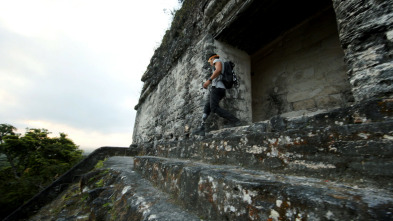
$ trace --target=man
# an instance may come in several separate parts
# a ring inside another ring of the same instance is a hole
[[[205,136],[205,122],[211,112],[215,113],[219,116],[229,121],[231,126],[238,126],[241,124],[240,120],[233,115],[227,111],[219,107],[219,103],[225,96],[225,92],[226,88],[221,80],[221,74],[224,70],[224,66],[222,61],[217,54],[211,54],[208,61],[213,68],[213,73],[209,79],[203,84],[203,88],[207,89],[210,84],[211,84],[210,92],[207,100],[205,104],[202,119],[202,123],[201,127],[193,132],[193,134],[198,135]]]

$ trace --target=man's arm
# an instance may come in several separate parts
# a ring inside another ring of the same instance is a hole
[[[209,80],[208,80],[204,83],[203,87],[206,89],[211,83],[210,79],[212,80],[216,78],[221,74],[222,68],[222,63],[220,62],[216,62],[215,65],[215,70]]]

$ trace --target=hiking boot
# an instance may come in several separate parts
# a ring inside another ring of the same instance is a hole
[[[192,132],[193,135],[205,136],[205,128],[206,127],[202,126],[201,127],[197,129]]]

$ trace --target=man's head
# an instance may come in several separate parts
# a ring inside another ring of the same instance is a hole
[[[213,65],[214,60],[219,58],[219,55],[218,55],[214,53],[213,53],[209,55],[209,57],[208,62],[211,64],[209,65]]]

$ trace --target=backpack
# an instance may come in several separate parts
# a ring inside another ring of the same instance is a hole
[[[225,61],[223,65],[224,65],[224,72],[221,74],[222,76],[221,80],[227,89],[231,89],[233,87],[237,88],[239,87],[239,83],[237,79],[237,77],[234,71],[235,64],[231,61]]]

